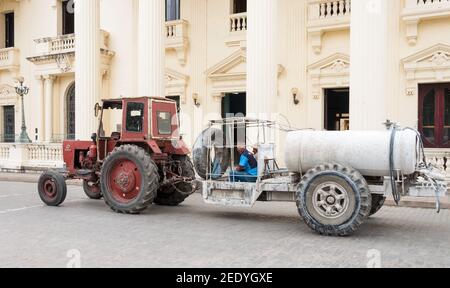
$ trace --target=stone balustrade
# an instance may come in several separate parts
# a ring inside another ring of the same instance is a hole
[[[446,174],[446,176],[450,183],[450,151],[442,151],[431,149],[430,150],[426,150],[425,154],[426,154],[428,164],[431,164],[439,169]]]
[[[307,26],[308,32],[311,38],[312,48],[317,55],[321,52],[322,44],[322,36],[325,32],[332,31],[350,29],[351,11],[351,0],[341,0],[337,1],[327,0],[308,0],[308,22]]]
[[[408,42],[411,46],[416,45],[419,34],[420,29],[418,28],[421,21],[425,20],[450,17],[450,0],[405,0],[405,2],[402,14],[402,19],[406,25],[406,35]]]
[[[12,143],[10,144],[0,144],[0,170],[11,171],[21,171],[34,170],[39,171],[43,170],[60,168],[64,167],[63,160],[62,144],[22,144]]]
[[[62,35],[55,37],[49,37],[37,39],[35,41],[36,44],[35,49],[35,56],[39,56],[52,55],[64,53],[71,53],[75,51],[75,41],[76,39],[75,34],[69,34],[67,35]],[[101,49],[108,50],[109,42],[109,33],[103,30],[100,30],[101,36]]]
[[[20,65],[19,49],[15,48],[2,48],[4,49],[0,49],[0,70],[10,70],[15,68],[17,70],[19,69]]]
[[[237,13],[239,14],[234,14],[230,15],[230,31],[231,33],[236,32],[247,31],[247,13]]]
[[[185,20],[176,20],[172,21],[167,21],[165,26],[166,30],[166,49],[175,51],[180,64],[184,66],[186,62],[187,50],[189,45],[188,32],[188,22]]]

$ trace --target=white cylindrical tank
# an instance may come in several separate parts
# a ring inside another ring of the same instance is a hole
[[[337,132],[315,131],[295,131],[288,133],[285,149],[285,162],[290,172],[296,173],[300,172],[305,173],[309,170],[321,164],[336,163],[356,169],[364,176],[389,176],[390,172],[389,158],[391,131],[355,131]],[[401,171],[405,175],[409,175],[415,172],[418,160],[418,146],[417,135],[414,131],[408,130],[403,130],[396,133],[394,149],[394,168]]]

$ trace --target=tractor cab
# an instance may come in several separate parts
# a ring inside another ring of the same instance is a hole
[[[157,98],[144,97],[140,98],[127,98],[108,100],[103,100],[101,106],[96,104],[96,117],[100,114],[99,127],[97,134],[101,139],[126,142],[131,141],[155,140],[168,141],[179,140],[180,136],[179,131],[177,109],[176,102],[165,98]],[[105,122],[109,122],[107,128]]]

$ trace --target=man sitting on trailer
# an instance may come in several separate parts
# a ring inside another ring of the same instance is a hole
[[[239,164],[230,174],[230,182],[248,182],[252,183],[256,182],[258,173],[257,161],[253,155],[247,150],[245,146],[238,146],[237,150],[240,156]]]

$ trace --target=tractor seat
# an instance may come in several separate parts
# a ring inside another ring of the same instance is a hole
[[[115,141],[117,141],[121,139],[121,133],[119,132],[113,132],[111,135],[111,139]]]

